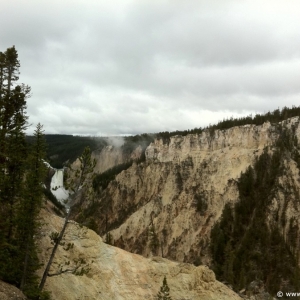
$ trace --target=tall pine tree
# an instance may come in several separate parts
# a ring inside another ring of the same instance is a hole
[[[27,151],[24,131],[27,125],[26,106],[26,100],[29,96],[30,88],[24,85],[15,85],[18,79],[20,64],[18,58],[18,54],[14,46],[7,49],[4,53],[0,52],[0,278],[18,285],[20,284],[20,270],[18,266],[19,257],[17,235],[17,214],[20,202],[23,196],[24,186],[24,180],[26,168]]]
[[[46,154],[46,146],[43,134],[42,125],[38,124],[35,131],[34,138],[35,136],[35,141],[30,152],[28,162],[28,169],[31,171],[26,175],[26,179],[23,200],[21,201],[18,219],[18,236],[22,265],[22,274],[20,286],[21,290],[26,290],[26,288],[31,288],[34,283],[34,273],[38,267],[36,248],[34,236],[37,232],[38,226],[38,215],[42,205],[43,188],[42,181],[46,175],[46,167],[44,163],[44,159]]]
[[[20,287],[31,299],[38,299],[41,294],[37,286],[37,279],[34,274],[38,267],[37,250],[34,239],[38,224],[37,219],[41,204],[42,194],[41,190],[45,172],[43,160],[45,153],[45,145],[43,141],[42,127],[39,123],[35,132],[35,143],[32,149],[28,148],[25,139],[25,131],[27,127],[26,100],[30,95],[30,87],[18,83],[20,63],[18,59],[18,54],[14,46],[0,53],[0,279]]]

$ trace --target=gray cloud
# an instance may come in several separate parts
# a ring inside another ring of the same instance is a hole
[[[191,128],[208,125],[225,117],[240,116],[251,113],[264,112],[285,106],[299,105],[300,95],[300,21],[298,15],[300,5],[298,1],[242,1],[233,0],[223,1],[109,1],[59,1],[43,2],[35,0],[21,1],[1,2],[0,21],[0,52],[15,44],[21,63],[20,81],[31,85],[33,95],[28,101],[28,112],[31,123],[42,122],[47,133],[71,133],[101,135],[129,134]]]

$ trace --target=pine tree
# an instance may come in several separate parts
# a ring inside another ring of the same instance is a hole
[[[172,300],[172,298],[170,296],[169,292],[170,290],[168,286],[166,276],[165,276],[163,280],[163,285],[161,286],[160,291],[157,295],[157,299],[160,300]]]
[[[7,138],[14,130],[25,131],[27,124],[27,117],[25,114],[26,104],[26,100],[30,95],[30,87],[23,84],[14,87],[14,84],[19,80],[19,71],[20,63],[18,59],[18,54],[14,46],[7,49],[5,53],[0,52],[0,165],[6,161],[7,155],[6,157],[7,150],[6,146]]]
[[[34,236],[37,232],[38,222],[38,214],[41,208],[43,192],[42,182],[46,175],[46,167],[43,160],[44,160],[46,153],[46,146],[43,134],[42,125],[38,124],[34,133],[35,140],[30,153],[28,161],[28,168],[31,172],[26,175],[26,181],[25,192],[23,200],[20,204],[18,232],[20,245],[20,249],[23,255],[23,270],[20,287],[22,290],[26,289],[26,282],[31,279],[38,266],[35,259],[31,259],[37,256]]]
[[[81,163],[80,168],[75,174],[75,179],[71,181],[71,183],[68,187],[73,193],[70,198],[68,202],[69,208],[68,212],[65,218],[64,224],[60,233],[57,233],[54,239],[54,246],[48,262],[47,264],[40,283],[39,288],[42,291],[46,282],[46,280],[49,275],[50,268],[54,259],[58,246],[60,245],[65,233],[71,213],[73,204],[76,197],[80,188],[82,188],[84,185],[88,175],[92,172],[95,166],[96,161],[91,159],[91,151],[89,147],[86,147],[83,152],[79,159]],[[63,273],[63,271],[59,271],[57,275]]]
[[[37,249],[34,238],[38,225],[37,219],[41,204],[42,195],[41,191],[44,178],[44,165],[42,161],[45,153],[42,131],[42,126],[38,124],[35,136],[35,143],[33,148],[29,149],[25,140],[25,131],[27,127],[26,100],[30,95],[30,87],[18,83],[20,63],[18,59],[18,54],[14,46],[7,49],[4,53],[0,52],[0,279],[11,283],[22,289],[29,298],[33,299],[41,295],[37,287],[35,272],[38,267]]]
[[[160,245],[158,236],[156,230],[153,220],[152,216],[149,217],[151,217],[150,220],[149,236],[150,242],[150,247],[153,252],[156,253],[159,246]]]
[[[24,85],[17,85],[15,88],[14,85],[18,79],[20,63],[18,59],[18,55],[14,46],[7,49],[4,53],[0,52],[0,198],[2,209],[1,215],[6,215],[0,224],[0,230],[4,233],[9,244],[13,238],[13,233],[15,221],[15,208],[17,200],[20,196],[22,189],[22,179],[25,171],[26,151],[25,136],[24,131],[27,125],[27,117],[25,113],[26,105],[26,100],[29,96],[30,88]]]
[[[233,284],[234,282],[234,275],[233,268],[234,258],[234,253],[230,241],[228,241],[225,248],[224,252],[224,256],[223,275],[230,284]]]
[[[19,71],[20,63],[18,59],[18,54],[14,46],[7,49],[4,53],[0,52],[0,208],[0,278],[14,283],[19,286],[20,282],[21,270],[19,267],[20,259],[17,235],[17,229],[18,225],[17,214],[24,191],[24,181],[26,169],[27,150],[24,131],[27,126],[26,105],[26,100],[29,96],[30,88],[24,85],[20,85],[14,86],[19,78]]]

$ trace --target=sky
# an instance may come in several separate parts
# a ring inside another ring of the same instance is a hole
[[[27,110],[30,126],[27,132],[31,134],[38,122],[44,125],[45,133],[89,135],[124,135],[178,130],[204,127],[231,116],[238,117],[258,113],[262,113],[286,106],[300,106],[300,0],[277,1],[204,0],[134,0],[83,0],[46,1],[36,0],[0,0],[0,52],[15,44],[21,65],[19,82],[31,86],[32,95],[27,101]]]

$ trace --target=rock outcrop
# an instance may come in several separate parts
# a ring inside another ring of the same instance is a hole
[[[159,257],[146,258],[103,243],[102,239],[94,232],[72,221],[68,225],[64,240],[65,244],[58,249],[54,262],[50,271],[50,275],[57,273],[62,274],[48,277],[45,288],[52,293],[53,299],[66,300],[81,300],[85,299],[92,300],[96,299],[107,300],[126,300],[155,299],[165,275],[166,276],[173,300],[195,300],[199,299],[236,300],[241,298],[225,285],[217,281],[213,272],[206,266],[196,267],[190,264],[173,262]],[[50,255],[51,247],[49,235],[53,232],[61,230],[63,219],[42,210],[41,215],[44,223],[38,240],[43,251],[40,255],[43,263],[47,261]],[[77,275],[63,271],[74,269],[79,261],[81,265],[76,270]],[[80,276],[82,269],[89,272]]]
[[[117,147],[112,145],[109,145],[100,150],[96,150],[92,152],[92,159],[96,159],[96,164],[94,169],[94,173],[102,173],[111,168],[118,165],[123,164],[131,160],[135,160],[139,159],[142,153],[142,148],[141,146],[137,146],[131,153],[124,153],[121,147]],[[77,169],[79,167],[80,163],[79,159],[77,159],[72,165],[72,169]]]
[[[94,151],[92,155],[93,160],[95,158],[97,163],[96,164],[94,171],[96,173],[101,173],[105,171],[110,168],[114,167],[116,165],[124,163],[127,160],[124,156],[121,148],[110,145],[105,147],[100,151]]]
[[[16,287],[4,282],[0,280],[0,299],[3,300],[25,300],[27,299],[25,295],[17,288]]]

